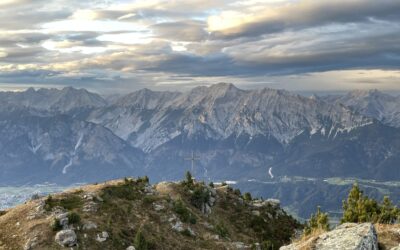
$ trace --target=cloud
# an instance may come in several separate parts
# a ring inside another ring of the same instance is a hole
[[[45,0],[5,0],[0,2],[0,83],[20,84],[74,85],[93,88],[113,89],[143,86],[163,88],[224,81],[255,85],[270,84],[275,87],[300,88],[294,81],[299,81],[304,88],[318,88],[325,75],[330,77],[325,88],[335,80],[347,80],[351,86],[360,86],[359,79],[340,77],[340,73],[363,70],[376,73],[381,79],[370,76],[364,82],[375,83],[382,82],[383,86],[393,86],[393,79],[376,72],[380,71],[389,72],[395,71],[400,63],[400,2],[396,0],[340,0],[336,1],[318,0],[179,0],[175,1],[159,0],[137,1],[115,0]]]
[[[176,41],[203,41],[208,37],[208,33],[205,29],[206,25],[204,22],[191,20],[184,20],[186,21],[172,22],[167,22],[156,24],[150,27],[156,33],[158,37],[166,39],[170,39]]]
[[[331,24],[341,24],[359,22],[370,22],[375,19],[380,20],[400,20],[400,13],[396,10],[400,9],[400,2],[396,0],[385,0],[381,1],[367,0],[353,0],[323,1],[303,0],[276,6],[266,5],[256,5],[240,10],[231,10],[223,11],[217,15],[210,16],[208,19],[208,28],[216,38],[222,38],[226,37],[231,38],[245,36],[256,36],[290,30],[294,30]]]

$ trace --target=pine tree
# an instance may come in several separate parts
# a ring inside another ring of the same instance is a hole
[[[382,203],[380,210],[379,223],[390,224],[391,224],[395,223],[399,215],[399,209],[393,205],[391,200],[390,200],[388,196],[385,196]]]
[[[383,200],[382,204],[380,204],[376,201],[367,197],[363,193],[359,188],[357,183],[353,185],[353,186],[349,193],[347,200],[343,202],[343,216],[341,220],[342,223],[348,222],[359,223],[368,222],[375,223],[377,222],[386,224],[390,224],[395,223],[398,218],[400,213],[398,208],[391,203],[389,197],[385,196]]]
[[[184,185],[185,183],[189,188],[193,186],[194,184],[193,178],[191,173],[189,172],[191,171],[187,171],[185,177]]]
[[[252,201],[252,197],[250,193],[248,192],[246,192],[243,196],[244,200],[248,201]]]
[[[305,227],[304,232],[307,236],[317,230],[329,231],[329,218],[327,213],[323,213],[318,205],[317,210],[317,211],[315,215],[313,213],[311,216]]]

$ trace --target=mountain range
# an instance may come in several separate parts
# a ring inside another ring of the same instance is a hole
[[[197,87],[187,92],[155,91],[144,89],[116,98],[108,99],[84,89],[67,88],[61,89],[29,89],[23,92],[0,92],[0,184],[20,184],[49,182],[64,183],[98,181],[125,176],[149,175],[154,181],[179,179],[184,171],[190,169],[190,162],[185,160],[193,151],[199,159],[195,164],[194,174],[197,178],[207,180],[270,180],[279,176],[328,177],[354,177],[386,181],[400,179],[400,173],[397,167],[400,162],[400,98],[377,91],[355,91],[339,96],[316,96],[306,97],[283,90],[268,89],[242,90],[231,84],[221,83],[206,87]]]

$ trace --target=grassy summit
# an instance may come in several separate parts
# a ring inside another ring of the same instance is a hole
[[[63,249],[69,247],[76,249],[241,249],[276,249],[289,242],[291,237],[300,224],[279,207],[275,201],[252,200],[247,194],[245,200],[238,190],[234,190],[226,185],[208,185],[190,180],[179,182],[164,182],[154,185],[150,185],[147,178],[127,179],[115,180],[100,184],[84,186],[55,195],[35,199],[0,214],[0,249]]]

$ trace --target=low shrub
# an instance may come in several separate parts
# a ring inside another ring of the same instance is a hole
[[[182,222],[187,223],[196,224],[197,222],[196,218],[184,204],[182,201],[183,200],[177,200],[174,204],[173,210],[179,217]]]
[[[136,249],[137,250],[149,250],[148,243],[145,238],[140,228],[139,230],[136,234],[134,241],[134,245]]]
[[[54,199],[50,194],[45,201],[45,207],[44,205],[45,210],[50,211],[55,207],[58,206],[62,207],[68,210],[70,210],[81,207],[83,203],[81,197],[78,195],[72,194],[62,198],[58,199]]]
[[[225,238],[229,236],[229,233],[227,229],[223,223],[221,222],[220,222],[216,225],[215,226],[215,231],[220,237]]]
[[[71,224],[79,224],[81,220],[81,219],[80,215],[74,212],[70,212],[69,214],[68,212],[68,222]]]
[[[60,225],[60,220],[58,219],[54,219],[54,220],[51,226],[53,231],[57,232],[58,231],[59,231],[63,228],[61,224]]]
[[[190,201],[192,205],[199,209],[201,209],[203,204],[208,202],[210,198],[209,191],[201,185],[197,185],[199,186],[195,186],[192,193],[190,197]]]

